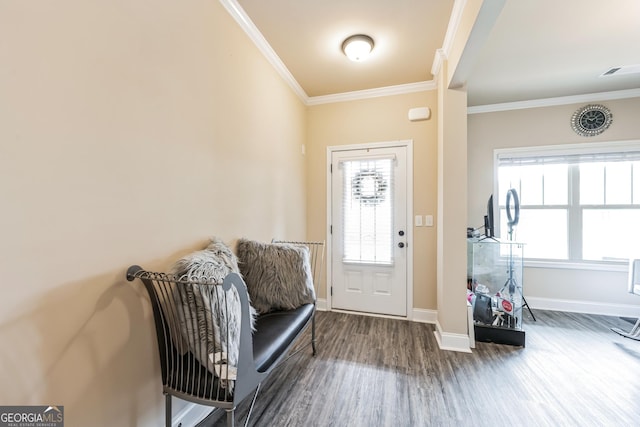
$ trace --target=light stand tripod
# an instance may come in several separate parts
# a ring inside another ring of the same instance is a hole
[[[526,307],[534,321],[537,321],[534,315],[523,294],[522,289],[517,283],[514,274],[513,247],[514,246],[510,245],[509,250],[509,258],[508,277],[505,283],[501,289],[499,294],[503,294],[507,289],[509,296],[509,301],[515,309],[514,295],[517,291],[522,299],[522,307]],[[512,241],[512,227],[510,224],[509,229],[509,240]]]
[[[526,307],[535,322],[537,321],[523,294],[521,286],[519,287],[514,276],[513,244],[510,244],[509,249],[509,264],[508,273],[509,275],[499,294],[503,294],[506,289],[508,292],[512,309],[515,309],[514,296],[517,290],[522,300],[522,307]],[[506,209],[509,241],[513,243],[513,233],[514,227],[519,223],[519,202],[516,190],[511,188],[507,193]],[[513,198],[514,204],[514,214],[511,213],[511,202]]]

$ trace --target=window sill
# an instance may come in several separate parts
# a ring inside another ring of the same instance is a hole
[[[576,270],[599,271],[621,272],[628,273],[628,264],[623,262],[605,262],[601,263],[593,262],[579,262],[561,261],[539,260],[524,260],[524,267],[529,268],[540,268],[559,269]]]

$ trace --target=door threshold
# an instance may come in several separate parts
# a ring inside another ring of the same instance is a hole
[[[408,320],[407,316],[392,315],[388,314],[376,313],[340,309],[331,308],[326,311],[348,314],[359,315],[363,316],[383,318],[399,320]]]

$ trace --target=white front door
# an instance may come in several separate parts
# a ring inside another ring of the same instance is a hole
[[[402,316],[407,316],[407,214],[407,146],[335,151],[331,154],[331,227],[331,264],[332,307],[338,309]]]

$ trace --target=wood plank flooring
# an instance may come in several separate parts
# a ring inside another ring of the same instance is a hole
[[[622,338],[608,329],[615,326],[628,330],[633,325],[619,318],[536,310],[537,323],[525,318],[526,348],[478,342],[472,354],[438,350],[433,325],[331,312],[317,312],[318,356],[312,357],[310,347],[277,368],[263,385],[255,406],[250,426],[457,426],[640,426],[640,342]],[[245,402],[237,409],[237,424],[243,423],[249,402]],[[208,425],[224,426],[224,418]]]

